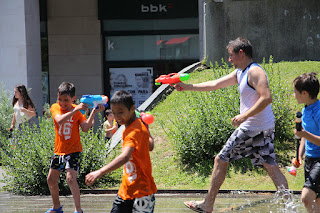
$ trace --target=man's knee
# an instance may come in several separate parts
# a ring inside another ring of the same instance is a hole
[[[222,161],[219,157],[218,155],[217,155],[214,160],[214,163],[218,163]]]
[[[223,160],[217,155],[214,160],[214,164],[224,166],[228,166],[229,162]]]
[[[270,176],[271,175],[279,175],[280,172],[282,174],[280,170],[278,165],[266,164],[268,163],[262,163],[263,166]]]

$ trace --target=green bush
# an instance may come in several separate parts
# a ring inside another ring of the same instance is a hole
[[[3,189],[17,194],[32,195],[46,195],[50,194],[46,179],[49,171],[50,162],[53,155],[55,137],[54,124],[52,118],[48,119],[44,117],[39,119],[39,130],[35,125],[33,129],[27,125],[23,126],[21,133],[14,131],[14,136],[8,140],[7,130],[0,135],[0,152],[2,168],[5,172],[4,179],[1,181],[6,184]],[[98,129],[95,133],[92,129],[87,133],[81,132],[81,140],[83,147],[81,166],[78,177],[78,181],[80,188],[89,188],[85,184],[85,175],[92,171],[100,168],[106,164],[106,149],[104,139],[100,137],[102,129]],[[97,181],[95,186],[112,186],[116,183],[119,183],[119,178],[115,179],[108,175],[106,175]],[[70,190],[65,179],[65,173],[61,173],[59,184],[60,194],[69,194]],[[7,102],[6,96],[6,92],[1,91],[3,97],[0,102],[0,113],[2,113],[2,109],[12,112],[12,108]],[[5,126],[9,125],[7,121],[2,119],[0,125]],[[8,117],[12,119],[12,113]]]
[[[273,102],[272,103],[273,112],[275,117],[275,146],[277,158],[279,163],[285,165],[291,162],[291,156],[287,155],[288,150],[294,150],[294,144],[296,144],[291,141],[294,137],[293,132],[293,124],[295,112],[293,112],[296,105],[292,105],[292,102],[296,103],[296,100],[292,99],[293,95],[292,88],[291,89],[292,82],[287,82],[286,73],[280,69],[278,65],[273,63],[273,58],[271,57],[268,64],[263,63],[262,65],[265,69],[268,74],[270,85],[270,89],[272,93]]]
[[[192,171],[197,171],[203,174],[207,175],[211,173],[213,164],[214,156],[217,155],[235,128],[232,125],[231,120],[235,115],[239,114],[239,95],[237,85],[230,87],[210,92],[180,92],[174,91],[171,95],[166,98],[165,105],[161,103],[157,106],[152,111],[173,143],[178,157],[183,166],[188,168]],[[289,144],[284,144],[283,141],[287,140],[293,136],[291,127],[293,116],[290,108],[289,101],[283,100],[289,95],[289,91],[281,85],[282,77],[278,70],[274,71],[272,61],[268,64],[263,64],[267,72],[270,83],[273,96],[273,103],[272,105],[276,120],[275,147],[282,150],[288,149]],[[192,73],[190,82],[201,82],[216,79],[229,73],[232,71],[224,61],[222,66],[215,65],[212,69],[199,72]],[[231,166],[234,166],[236,171],[244,172],[253,169],[249,159],[244,159],[232,162]],[[282,159],[287,156],[277,156]]]
[[[3,136],[8,136],[8,127],[9,129],[12,121],[13,110],[12,105],[12,99],[13,95],[11,96],[10,96],[8,91],[4,90],[4,87],[1,83],[0,85],[0,135]]]

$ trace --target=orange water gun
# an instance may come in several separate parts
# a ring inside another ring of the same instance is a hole
[[[177,73],[170,73],[172,74],[164,75],[160,75],[155,81],[155,85],[168,84],[171,86],[172,86],[177,83],[183,81],[187,80],[191,77],[190,76],[189,74],[181,73],[183,74]]]
[[[300,139],[298,136],[295,136],[296,142],[296,158],[294,158],[294,162],[298,167],[300,166],[299,155]],[[302,118],[302,114],[301,112],[297,112],[296,115],[296,120],[295,118],[296,125],[296,129],[297,131],[301,131],[302,127],[302,121],[301,116]],[[296,176],[297,172],[297,167],[293,166],[287,168],[288,172],[294,176]]]

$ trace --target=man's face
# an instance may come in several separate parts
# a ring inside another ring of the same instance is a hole
[[[229,48],[228,51],[229,57],[228,61],[232,63],[236,69],[239,68],[240,63],[239,63],[241,60],[241,56],[240,58],[239,52],[243,50],[241,50],[237,53],[234,52],[232,48]]]
[[[67,111],[71,110],[72,106],[73,103],[76,97],[75,95],[72,99],[69,95],[65,94],[62,95],[58,94],[58,99],[57,97],[58,103],[62,109]]]
[[[118,124],[123,125],[127,125],[133,116],[134,112],[135,114],[135,109],[134,104],[130,109],[130,111],[124,104],[120,104],[120,103],[118,104],[111,104],[111,109]]]

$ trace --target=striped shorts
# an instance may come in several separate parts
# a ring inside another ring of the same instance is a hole
[[[228,162],[246,157],[250,157],[252,163],[256,166],[262,166],[262,163],[273,165],[277,165],[273,142],[274,138],[274,128],[262,131],[253,131],[237,128],[230,137],[218,155],[221,160]]]

